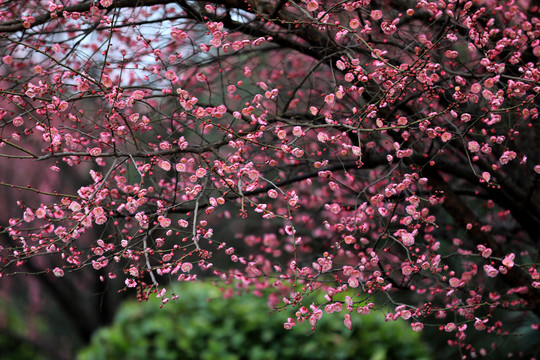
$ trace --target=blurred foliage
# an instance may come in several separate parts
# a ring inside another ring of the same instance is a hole
[[[230,299],[224,299],[218,288],[208,284],[196,283],[182,285],[179,302],[171,302],[160,308],[160,299],[154,298],[147,303],[125,302],[111,326],[100,330],[94,336],[90,345],[79,353],[78,360],[111,359],[152,359],[156,360],[197,359],[340,359],[358,358],[375,360],[394,359],[429,359],[427,347],[406,322],[385,322],[383,313],[374,312],[369,315],[353,314],[353,331],[344,326],[342,314],[324,315],[313,332],[309,324],[298,325],[291,330],[284,330],[283,323],[289,315],[288,311],[268,313],[265,299],[249,295],[236,296]]]
[[[39,353],[39,349],[36,348],[35,345],[28,341],[22,337],[15,334],[4,331],[0,331],[0,358],[3,360],[44,360],[45,358]]]
[[[29,327],[19,309],[12,306],[7,302],[0,298],[0,317],[1,321],[0,330],[0,359],[5,360],[42,360],[46,359],[45,355],[40,353],[41,351],[37,342],[34,342]]]

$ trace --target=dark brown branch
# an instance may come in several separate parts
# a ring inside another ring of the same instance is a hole
[[[493,257],[504,258],[506,255],[501,247],[490,234],[481,230],[482,225],[473,212],[454,192],[452,189],[436,171],[432,169],[428,169],[422,173],[427,177],[434,190],[443,192],[444,196],[444,209],[455,219],[458,224],[464,228],[469,224],[474,224],[469,231],[469,237],[478,245],[486,245],[491,248]],[[521,287],[526,287],[529,291],[517,294],[527,302],[527,306],[536,316],[540,317],[540,291],[531,286],[530,277],[518,267],[514,266],[508,270],[508,274],[499,274],[511,288]]]
[[[95,3],[98,8],[110,10],[117,8],[131,8],[171,4],[177,2],[174,0],[116,0],[112,7],[106,8],[102,7],[99,3],[99,1],[91,1],[67,7],[57,13],[59,18],[63,18],[63,10],[69,13],[76,12],[80,12],[82,13],[91,10]],[[28,30],[23,24],[23,19],[0,24],[0,33],[11,33]],[[35,22],[30,25],[30,29],[49,22],[54,19],[49,12],[35,17]]]

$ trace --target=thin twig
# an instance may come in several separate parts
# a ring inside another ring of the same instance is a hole
[[[143,247],[144,247],[143,251],[145,258],[146,265],[153,285],[157,288],[158,287],[158,283],[152,270],[148,253],[147,248],[147,240],[157,227],[159,225],[156,225],[150,230],[146,234],[143,239]]]

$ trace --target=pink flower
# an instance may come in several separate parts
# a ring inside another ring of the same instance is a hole
[[[330,94],[325,97],[325,102],[329,105],[330,105],[334,104],[335,100],[335,98],[334,94]]]
[[[53,274],[57,277],[63,277],[64,275],[64,271],[58,267],[57,267],[53,270]]]
[[[457,325],[456,327],[455,323],[451,322],[451,323],[446,324],[444,328],[446,332],[451,332],[457,329]]]
[[[318,9],[319,5],[320,4],[316,1],[312,0],[307,5],[308,12],[309,11],[316,11]]]
[[[112,86],[113,85],[112,81],[108,75],[103,75],[102,80],[103,87],[104,86],[108,88]]]
[[[450,50],[448,50],[445,52],[445,56],[450,59],[453,59],[458,57],[459,53],[456,51]]]
[[[132,95],[132,97],[136,100],[142,100],[144,96],[144,92],[140,90],[136,90]]]
[[[185,172],[187,169],[187,167],[185,163],[178,163],[177,165],[176,163],[175,169],[176,167],[176,171],[181,172]]]
[[[478,152],[480,149],[480,145],[475,141],[471,141],[468,143],[468,147],[469,151],[473,152]]]
[[[482,89],[482,88],[481,84],[477,83],[473,83],[471,86],[471,92],[474,93],[479,93]]]
[[[452,138],[452,134],[448,132],[443,132],[445,133],[441,134],[441,139],[443,142],[447,142],[448,141]]]
[[[352,323],[350,314],[345,314],[344,317],[344,324],[347,328],[352,329]]]
[[[330,205],[328,205],[328,204],[324,207],[332,213],[334,214],[338,214],[341,210],[341,208],[339,204],[334,203]]]
[[[485,99],[489,101],[490,100],[492,99],[493,95],[494,94],[490,91],[486,89],[482,91],[482,95]]]
[[[253,169],[247,172],[247,174],[250,179],[250,180],[254,181],[258,179],[260,175],[258,171]]]
[[[356,18],[354,18],[350,20],[349,25],[352,29],[357,29],[360,25],[360,23],[358,19]]]
[[[385,35],[390,35],[394,34],[397,30],[397,28],[395,24],[388,22],[382,22],[381,24],[381,28]]]
[[[203,82],[207,80],[207,76],[205,74],[201,73],[197,73],[195,77],[196,77],[196,78],[199,82]],[[175,76],[176,78],[176,75]]]
[[[46,215],[46,210],[43,208],[41,207],[37,209],[35,213],[36,217],[40,218],[44,218]]]
[[[413,234],[405,231],[402,231],[400,236],[402,241],[405,246],[411,246],[415,243],[415,239]]]
[[[89,149],[88,152],[91,156],[99,156],[101,153],[101,149],[97,147],[91,149]]]
[[[168,80],[174,81],[178,79],[177,76],[174,71],[170,70],[168,71],[166,71],[165,76]]]
[[[321,142],[324,142],[329,140],[329,138],[327,134],[323,132],[319,132],[317,135],[317,139]]]
[[[289,320],[285,323],[284,324],[284,328],[287,330],[293,329],[292,328],[295,324],[295,323],[294,319],[290,318],[287,319]]]
[[[352,244],[356,242],[356,240],[353,235],[348,235],[344,237],[344,242],[347,244]]]
[[[378,20],[382,18],[382,12],[379,10],[373,10],[370,15],[373,20]]]
[[[29,208],[28,208],[24,211],[23,218],[25,222],[30,222],[34,220],[34,212]]]
[[[24,121],[22,117],[18,116],[13,119],[13,125],[17,127],[18,127],[24,124]]]
[[[196,170],[196,173],[195,173],[198,178],[201,178],[205,176],[207,172],[206,169],[202,168],[200,168]]]
[[[181,270],[184,272],[190,272],[192,270],[193,266],[192,264],[188,262],[189,263],[183,263],[181,266]]]
[[[475,322],[474,326],[476,330],[481,331],[486,329],[486,325],[485,325],[484,321],[481,320],[477,318]]]
[[[410,318],[411,318],[412,314],[410,310],[404,310],[400,312],[400,315],[402,319],[407,320]]]
[[[450,286],[455,288],[458,287],[459,287],[460,283],[460,279],[455,277],[452,277],[449,281]]]
[[[489,277],[496,277],[498,273],[498,270],[491,265],[486,264],[483,268],[486,273]]]
[[[411,328],[412,326],[413,331],[418,332],[422,330],[424,326],[422,323],[418,322],[413,322],[415,323],[411,323]]]
[[[412,268],[411,266],[407,265],[402,267],[402,274],[406,276],[410,275],[411,274],[413,269]]]
[[[471,115],[467,113],[463,113],[460,118],[461,121],[463,122],[467,122],[471,120]]]
[[[58,105],[57,107],[60,112],[62,112],[66,111],[69,105],[68,104],[66,101],[61,101]]]
[[[170,218],[165,217],[162,215],[161,214],[158,218],[158,222],[160,223],[160,226],[166,228],[170,226],[172,221],[171,220]]]
[[[168,161],[162,160],[161,159],[158,163],[158,166],[165,171],[169,171],[171,169],[171,165]]]
[[[502,262],[502,264],[508,268],[512,268],[514,266],[514,262],[515,254],[513,253],[509,253],[511,254],[506,255]]]

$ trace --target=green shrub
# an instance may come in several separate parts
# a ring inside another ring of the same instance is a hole
[[[158,300],[141,303],[129,302],[123,305],[112,325],[97,332],[90,345],[79,353],[78,360],[110,359],[151,360],[202,359],[345,359],[351,358],[381,360],[386,359],[428,359],[427,347],[422,343],[418,334],[413,332],[405,322],[384,322],[384,316],[379,313],[364,315],[353,314],[353,331],[343,325],[343,316],[338,314],[326,315],[318,323],[316,331],[312,333],[310,324],[298,325],[291,330],[284,330],[283,323],[290,314],[284,312],[267,313],[265,299],[247,295],[224,300],[216,287],[204,284],[187,284],[181,286],[180,301],[167,304],[160,310]]]

